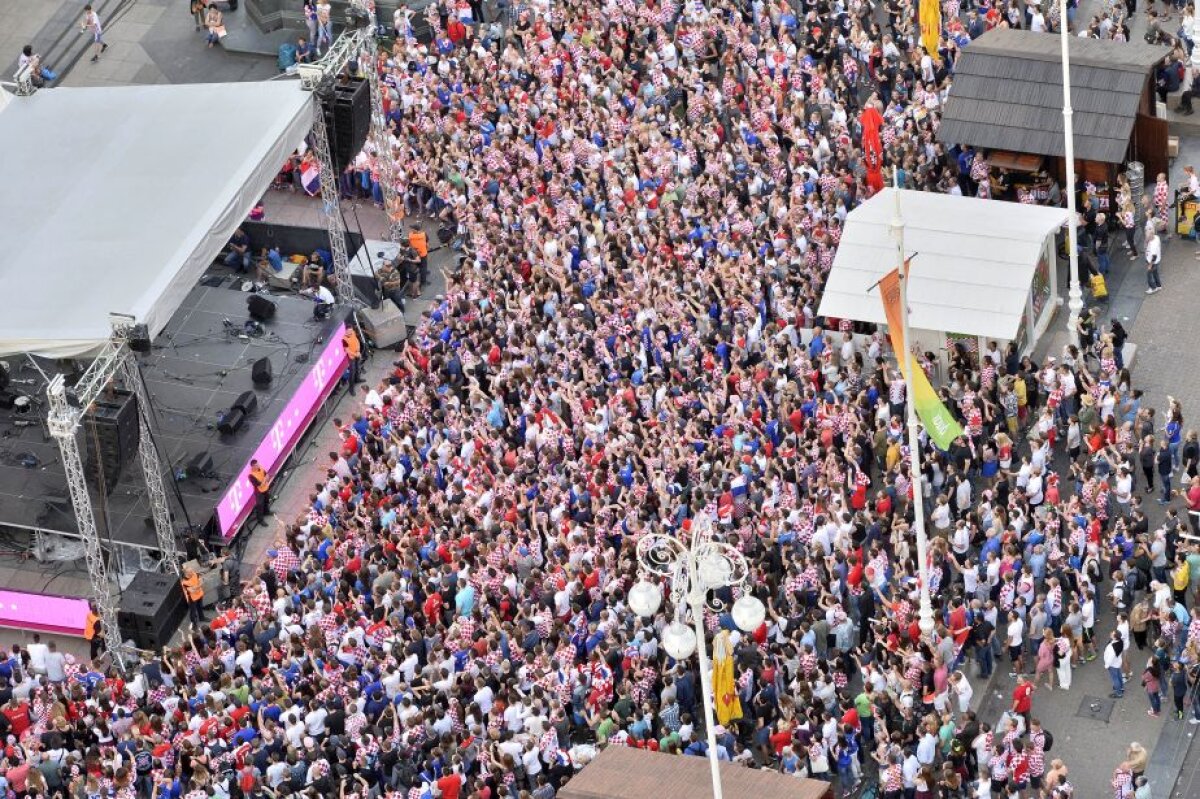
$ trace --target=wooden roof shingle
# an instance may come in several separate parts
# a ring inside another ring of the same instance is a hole
[[[1064,155],[1062,107],[1061,52],[1058,36],[997,27],[971,43],[959,56],[937,136],[944,143],[1055,156]],[[1118,43],[1070,37],[1072,100],[1076,158],[1117,164],[1123,160],[1148,74],[1167,56],[1169,48],[1141,43]]]

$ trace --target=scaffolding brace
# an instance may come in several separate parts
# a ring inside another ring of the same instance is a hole
[[[70,496],[80,535],[84,543],[86,564],[93,593],[93,604],[101,619],[105,644],[117,668],[124,670],[123,644],[119,629],[110,566],[116,552],[106,552],[101,543],[79,443],[79,433],[83,418],[91,407],[118,377],[137,396],[140,434],[139,453],[161,559],[161,569],[179,575],[180,556],[168,506],[161,465],[150,424],[149,399],[129,345],[130,336],[138,332],[135,318],[111,313],[112,334],[99,355],[75,385],[68,389],[62,375],[56,375],[48,385],[48,429],[57,442],[62,458]]]
[[[346,241],[346,230],[340,207],[340,194],[337,171],[333,160],[321,97],[350,63],[354,63],[357,71],[365,72],[369,85],[372,107],[371,138],[376,155],[380,186],[389,223],[389,240],[397,241],[401,232],[399,207],[403,204],[397,193],[397,181],[391,141],[383,111],[381,86],[375,61],[377,50],[375,4],[367,0],[355,0],[351,4],[350,25],[337,39],[323,57],[311,64],[300,64],[297,70],[302,87],[313,94],[314,118],[312,133],[313,148],[320,165],[320,187],[331,250],[338,303],[356,310],[364,305],[355,291],[351,279]]]

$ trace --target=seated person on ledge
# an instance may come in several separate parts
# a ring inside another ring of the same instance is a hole
[[[281,255],[277,246],[269,249],[264,248],[261,252],[257,265],[257,280],[262,283],[267,284],[270,278],[282,271],[283,263]]]
[[[318,249],[311,254],[308,264],[303,269],[301,288],[313,287],[329,282],[329,274],[332,268],[332,255],[328,250]]]
[[[247,234],[239,227],[234,233],[229,243],[230,251],[224,259],[224,264],[240,273],[247,273],[251,267],[252,257],[250,251],[250,240]]]

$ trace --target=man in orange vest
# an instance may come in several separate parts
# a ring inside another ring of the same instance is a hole
[[[415,251],[420,260],[420,287],[423,288],[428,284],[428,259],[429,247],[427,235],[417,224],[413,224],[408,239],[409,244]]]
[[[203,623],[203,604],[204,592],[200,577],[192,568],[185,566],[181,582],[190,617],[195,626]]]
[[[349,373],[351,386],[364,381],[360,376],[360,367],[362,355],[361,343],[354,328],[348,326],[342,340],[344,349],[349,359]]]
[[[90,658],[95,661],[103,647],[103,636],[101,633],[102,627],[101,618],[95,611],[94,607],[89,603],[89,609],[85,623],[84,634],[85,640],[89,641],[90,645]]]
[[[255,491],[255,502],[256,524],[261,525],[265,523],[266,517],[269,512],[269,495],[270,483],[268,475],[256,459],[251,459],[248,478]]]

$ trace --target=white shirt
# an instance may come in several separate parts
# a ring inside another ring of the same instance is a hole
[[[960,713],[964,713],[968,711],[973,694],[973,688],[964,676],[954,689],[958,699],[958,709]]]
[[[917,759],[920,764],[925,765],[930,765],[935,761],[937,739],[932,734],[926,733],[919,741],[917,749]]]
[[[1024,623],[1018,616],[1014,621],[1010,622],[1007,629],[1008,641],[1008,646],[1020,646],[1023,640]]]
[[[1158,264],[1161,259],[1161,240],[1156,234],[1146,242],[1145,251],[1145,259],[1148,264]]]
[[[325,731],[325,719],[329,712],[323,707],[318,707],[304,716],[304,723],[307,733],[314,738],[323,735]]]
[[[65,656],[60,652],[55,651],[47,654],[45,660],[46,675],[49,680],[53,682],[61,682],[65,680]]]
[[[1104,663],[1105,668],[1122,668],[1122,657],[1115,652],[1114,642],[1110,641],[1110,643],[1105,647],[1103,655]]]
[[[48,645],[41,643],[32,643],[27,646],[26,649],[30,656],[31,669],[38,672],[44,672],[46,668],[46,657],[49,651]]]

